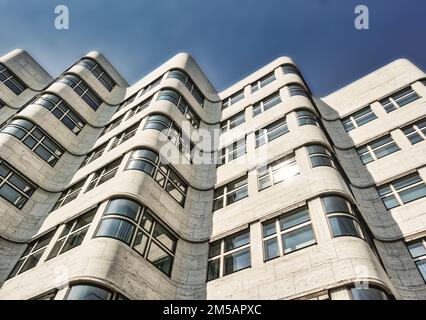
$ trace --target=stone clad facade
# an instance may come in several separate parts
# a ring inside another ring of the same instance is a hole
[[[398,60],[323,98],[314,97],[293,61],[286,57],[279,58],[225,90],[218,93],[189,54],[180,53],[131,86],[102,55],[92,51],[54,79],[24,51],[16,50],[0,58],[0,124],[0,299],[75,299],[79,298],[132,299],[426,299],[426,253],[426,176],[424,155],[426,150],[426,99],[425,74],[408,60]]]

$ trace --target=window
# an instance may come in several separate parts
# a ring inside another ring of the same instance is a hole
[[[65,205],[73,200],[77,198],[85,183],[85,179],[83,179],[76,183],[75,183],[64,191],[63,191],[61,195],[55,204],[52,210],[53,211]]]
[[[81,130],[85,124],[84,120],[62,99],[55,95],[51,94],[44,94],[32,103],[45,107],[48,110],[58,119],[70,130],[77,135]]]
[[[328,196],[322,198],[322,202],[329,221],[333,237],[345,236],[349,236],[362,237],[362,233],[360,225],[351,205],[347,200],[339,196]]]
[[[410,175],[396,180],[392,182],[379,187],[377,189],[380,196],[387,209],[391,209],[405,204],[418,199],[422,198],[426,196],[426,186],[421,178],[418,173],[415,173]]]
[[[418,240],[407,245],[407,247],[409,251],[411,256],[414,260],[414,262],[416,265],[425,282],[426,282],[426,238],[425,238]]]
[[[283,135],[288,132],[289,132],[285,117],[283,118],[278,120],[259,130],[257,130],[255,134],[256,148],[273,140]]]
[[[60,158],[64,152],[64,150],[38,126],[29,121],[22,119],[14,119],[2,129],[1,132],[9,134],[15,137],[23,143],[51,166],[53,167],[57,162]]]
[[[108,144],[107,142],[99,146],[89,153],[84,160],[81,166],[79,167],[81,168],[97,159],[102,155]]]
[[[251,92],[253,93],[264,87],[270,83],[276,80],[276,78],[274,72],[271,72],[257,81],[251,84]]]
[[[377,160],[390,154],[400,150],[400,149],[394,141],[390,135],[385,135],[387,136],[378,139],[364,146],[360,147],[356,149],[359,156],[363,164],[367,164],[373,161]]]
[[[239,157],[245,154],[246,154],[246,137],[244,137],[224,148],[218,151],[217,167],[218,167]]]
[[[162,100],[166,100],[174,104],[190,123],[195,129],[198,129],[200,125],[200,119],[182,96],[175,91],[173,90],[162,90],[159,95],[157,99],[157,101]]]
[[[81,78],[75,75],[69,74],[64,75],[56,81],[64,83],[73,88],[76,93],[95,111],[98,109],[102,102],[100,98]]]
[[[123,157],[120,157],[109,164],[100,169],[95,172],[85,192],[87,192],[106,182],[111,179],[115,176],[121,163]]]
[[[6,103],[2,100],[0,98],[0,109],[1,109],[6,106]]]
[[[177,242],[177,238],[170,232],[166,226],[156,219],[152,211],[148,208],[132,200],[121,198],[110,201],[96,233],[96,237],[109,237],[117,239],[124,242],[130,246],[156,267],[167,275],[171,275],[176,246]]]
[[[296,114],[299,127],[300,126],[309,125],[313,125],[318,126],[318,122],[316,117],[311,111],[305,110],[298,110],[300,111],[296,111]]]
[[[264,256],[264,260],[267,261],[289,253],[306,247],[316,243],[308,208],[305,206],[273,219],[267,221],[262,224]]]
[[[226,120],[222,121],[220,125],[221,129],[221,133],[224,133],[236,127],[245,122],[245,110],[242,111],[231,117]]]
[[[188,185],[175,171],[171,166],[165,164],[156,152],[144,148],[133,151],[126,167],[127,170],[137,170],[142,171],[153,177],[158,184],[164,189],[182,206],[184,206]]]
[[[34,192],[36,187],[25,178],[14,170],[12,167],[3,160],[0,159],[0,196],[18,208],[22,208]]]
[[[414,101],[421,97],[413,90],[411,86],[409,87],[401,90],[396,93],[393,94],[386,98],[379,101],[388,114],[389,113]]]
[[[60,235],[48,256],[46,259],[47,260],[51,259],[76,247],[82,243],[92,221],[96,213],[97,208],[95,208],[73,220],[65,224],[65,225]]]
[[[273,107],[281,102],[281,98],[280,97],[279,92],[278,92],[271,95],[253,105],[253,117],[254,117],[267,110]]]
[[[138,98],[142,96],[142,95],[155,88],[161,83],[163,76],[160,76],[160,77],[153,81],[149,84],[140,90],[139,91],[136,96],[136,98]],[[132,102],[134,100],[133,98]]]
[[[403,132],[413,145],[417,143],[426,139],[426,119],[423,119],[415,123],[405,127],[402,130]]]
[[[356,288],[355,287],[350,289],[351,297],[352,295],[352,300],[389,300],[389,298],[387,294],[381,289],[375,287],[371,287],[363,288],[364,287]]]
[[[140,124],[140,122],[135,124],[123,131],[112,139],[113,141],[111,145],[110,150],[114,149],[114,148],[133,137],[135,135]]]
[[[235,93],[222,101],[222,110],[223,110],[236,103],[240,101],[245,97],[244,93],[244,89],[241,89],[241,90]]]
[[[215,189],[214,194],[213,211],[218,210],[226,206],[236,202],[248,196],[248,192],[247,173],[246,175],[231,182],[225,185]]]
[[[342,118],[342,123],[344,128],[346,132],[348,132],[361,126],[371,121],[376,119],[377,117],[372,110],[370,106],[368,106],[356,112],[349,116]]]
[[[305,89],[301,86],[297,84],[293,84],[288,86],[290,96],[297,96],[301,95],[302,96],[308,97],[308,94]]]
[[[244,230],[220,240],[210,243],[209,250],[208,270],[207,281],[210,281],[218,278],[249,267],[251,266],[250,247],[250,234],[249,230]]]
[[[137,94],[136,93],[134,94],[128,98],[123,101],[119,106],[117,110],[114,112],[117,112],[124,108],[128,105],[132,103],[136,98]]]
[[[100,287],[96,285],[90,284],[75,284],[70,287],[65,300],[127,300],[127,298],[118,293],[111,290]]]
[[[93,60],[88,58],[84,58],[77,63],[77,64],[86,68],[96,77],[107,90],[111,92],[112,90],[116,85],[115,81],[109,75],[100,64]]]
[[[335,167],[334,161],[332,156],[328,149],[325,147],[321,145],[308,145],[307,148],[308,156],[310,160],[312,168],[314,168],[320,166],[326,166]]]
[[[284,75],[289,74],[299,74],[299,73],[296,67],[292,65],[284,65],[282,66],[282,70],[284,74]]]
[[[129,113],[127,115],[126,120],[130,119],[132,117],[142,111],[149,106],[151,102],[151,98],[140,103],[131,109]]]
[[[258,169],[257,173],[258,175],[258,190],[260,191],[287,179],[298,174],[299,170],[294,155],[291,155],[275,161],[262,168]]]
[[[0,63],[0,81],[4,84],[12,91],[17,95],[21,94],[27,87],[19,78],[15,75],[4,65]]]
[[[167,77],[168,78],[174,78],[180,80],[188,89],[200,105],[203,106],[204,102],[204,97],[200,90],[199,89],[185,72],[181,70],[180,70],[175,69],[170,71]]]
[[[52,231],[47,234],[40,237],[28,243],[27,247],[10,274],[8,278],[9,279],[15,276],[35,267],[41,258],[46,249],[50,242],[55,232],[56,231]]]
[[[108,124],[106,126],[100,135],[100,137],[111,131],[120,125],[124,118],[124,115],[122,115],[117,118],[113,120]]]
[[[151,129],[156,130],[161,132],[168,137],[171,143],[176,146],[181,153],[191,162],[192,157],[192,153],[194,146],[193,144],[187,136],[183,134],[181,129],[172,121],[168,118],[162,115],[154,114],[150,115],[143,129]]]
[[[55,300],[55,298],[57,294],[58,290],[57,289],[53,289],[48,292],[38,296],[30,299],[31,300]]]

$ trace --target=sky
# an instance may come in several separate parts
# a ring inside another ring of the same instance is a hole
[[[324,96],[398,58],[407,58],[426,71],[426,43],[424,34],[426,10],[426,0],[374,0],[370,1],[352,0],[122,0],[58,0],[0,0],[0,56],[16,48],[26,49],[52,76],[56,76],[89,51],[96,50],[104,54],[131,85],[179,52],[188,52],[193,56],[217,90],[221,91],[280,56],[289,56],[296,62],[315,96]],[[369,12],[369,30],[358,30],[354,27],[355,7],[360,4],[367,5]],[[55,7],[61,4],[69,6],[69,30],[56,30],[54,23],[56,16]]]

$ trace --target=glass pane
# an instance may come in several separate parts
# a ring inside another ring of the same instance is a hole
[[[84,239],[85,236],[87,232],[88,228],[86,228],[73,234],[69,236],[61,252],[62,253],[63,253],[76,247],[80,245]]]
[[[426,281],[426,260],[424,260],[416,262],[416,264],[424,280]]]
[[[351,290],[352,296],[354,300],[387,300],[385,293],[382,290],[374,288],[365,288],[367,289],[359,288],[352,288]]]
[[[264,252],[265,256],[264,258],[265,260],[269,260],[275,258],[279,256],[279,249],[277,239],[275,236],[274,238],[264,241]]]
[[[148,237],[140,230],[138,230],[136,236],[135,235],[135,240],[133,246],[134,249],[140,253],[140,254],[145,255],[145,251],[148,240]]]
[[[112,297],[112,293],[104,289],[98,287],[87,285],[75,285],[77,286],[72,286],[67,296],[66,300],[108,300]]]
[[[231,204],[240,200],[244,198],[248,195],[248,190],[246,185],[245,187],[241,188],[236,191],[232,192],[227,195],[227,205]]]
[[[426,196],[426,186],[423,182],[422,184],[416,186],[403,191],[398,192],[404,204],[418,199]]]
[[[343,212],[347,213],[351,213],[350,205],[347,200],[341,197],[335,196],[327,196],[329,197],[324,197],[323,196],[322,201],[324,205],[326,213]]]
[[[387,209],[391,209],[400,205],[395,196],[391,195],[392,196],[382,197],[382,199]]]
[[[251,264],[250,256],[250,252],[249,248],[242,250],[232,254],[230,254],[224,257],[224,275],[226,275],[250,266]]]
[[[415,258],[425,255],[426,255],[426,249],[423,243],[421,242],[417,242],[409,245],[407,247],[412,257]]]
[[[235,235],[225,238],[225,252],[226,252],[239,247],[247,244],[250,243],[250,235],[249,231],[243,231]]]
[[[132,219],[132,220],[136,220],[138,212],[140,208],[140,206],[137,202],[127,199],[113,199],[109,204],[107,209],[106,214],[113,214],[125,216]]]
[[[266,237],[276,233],[276,227],[275,218],[273,221],[267,222],[263,224],[263,237]]]
[[[170,275],[172,267],[173,261],[173,257],[167,253],[154,242],[151,242],[151,243],[148,254],[147,259],[151,262],[159,269],[165,273],[165,274]]]
[[[349,217],[345,216],[339,216],[335,217],[330,217],[330,222],[334,237],[343,236],[356,236],[360,237],[361,236],[358,223],[353,219]]]
[[[332,161],[329,157],[325,156],[321,156],[315,155],[310,158],[311,160],[312,167],[324,166],[328,166],[332,167],[333,166],[333,162]]]
[[[287,214],[279,219],[279,222],[281,230],[285,230],[295,226],[302,223],[306,222],[310,220],[309,212],[307,208],[302,208]]]
[[[209,258],[211,258],[220,255],[221,251],[221,239],[210,244],[209,249]]]
[[[29,256],[21,269],[19,273],[25,272],[26,271],[30,269],[35,267],[40,259],[44,251],[45,250],[41,250]]]
[[[219,278],[220,263],[220,259],[215,259],[217,260],[209,261],[208,264],[208,274],[207,279],[208,281],[213,280],[217,278]]]
[[[284,251],[284,253],[288,253],[295,250],[308,246],[315,243],[315,239],[311,224],[302,228],[286,233],[282,235],[282,239]]]
[[[117,219],[104,219],[101,224],[97,232],[96,236],[105,237],[111,237],[120,240],[124,241],[125,243],[130,244],[130,240],[132,236],[135,227],[129,222],[123,220]]]
[[[176,243],[176,239],[172,236],[170,232],[169,232],[161,225],[157,222],[154,229],[153,236],[153,237],[166,247],[168,249],[173,252],[175,248]]]

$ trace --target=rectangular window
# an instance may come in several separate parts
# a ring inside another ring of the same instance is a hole
[[[108,144],[108,142],[105,143],[99,146],[88,154],[80,167],[81,168],[97,159],[102,155]]]
[[[420,98],[418,94],[413,90],[411,86],[407,88],[405,88],[391,95],[390,96],[379,101],[388,114],[389,113],[414,101]]]
[[[55,232],[56,231],[52,231],[47,234],[38,238],[38,239],[32,241],[28,243],[27,247],[22,256],[18,261],[8,278],[9,279],[15,276],[35,267],[38,263],[50,242]]]
[[[221,133],[224,133],[236,127],[245,122],[245,110],[242,111],[231,117],[226,120],[222,121],[220,125],[221,129]]]
[[[64,191],[63,191],[61,195],[55,204],[52,210],[53,211],[65,205],[73,200],[77,198],[85,183],[86,179],[83,179],[76,183],[75,183]]]
[[[215,189],[214,193],[213,212],[220,209],[231,204],[241,200],[248,196],[248,190],[247,173],[246,175],[231,182],[221,187]]]
[[[124,115],[121,115],[121,116],[115,119],[108,124],[106,126],[100,135],[100,137],[111,131],[120,125],[124,118]]]
[[[0,63],[0,81],[4,84],[12,91],[17,95],[21,94],[27,87],[19,78],[15,75],[4,65]]]
[[[291,155],[275,161],[262,168],[258,169],[258,190],[260,191],[268,187],[276,184],[298,174],[299,170],[294,155]]]
[[[415,123],[405,127],[402,130],[403,132],[413,145],[426,139],[426,118]]]
[[[407,244],[407,247],[424,281],[426,282],[426,238],[425,238],[418,240],[409,244]]]
[[[1,132],[9,134],[15,137],[24,143],[28,148],[53,167],[58,161],[65,151],[49,136],[38,126],[27,120],[21,119],[14,119],[2,129]]]
[[[264,87],[272,82],[276,80],[276,78],[274,72],[274,71],[259,79],[258,81],[257,81],[251,84],[251,92],[253,93]]]
[[[349,116],[342,118],[342,123],[344,128],[346,132],[348,132],[365,124],[371,121],[376,119],[377,117],[372,110],[370,106],[368,106],[356,112]]]
[[[271,108],[280,103],[281,103],[281,100],[279,92],[277,92],[273,94],[260,101],[253,105],[253,117],[254,117]]]
[[[360,147],[356,149],[359,156],[363,164],[367,164],[373,161],[377,160],[390,154],[400,150],[398,146],[394,141],[390,135],[385,136],[367,144],[367,145]]]
[[[418,199],[422,198],[426,196],[426,186],[424,182],[417,172],[410,175],[396,180],[383,186],[377,187],[378,192],[387,209],[391,209],[405,204]]]
[[[283,118],[278,120],[261,129],[256,131],[255,135],[256,139],[256,148],[273,140],[283,135],[288,132],[289,132],[285,117]]]
[[[246,137],[244,137],[235,142],[228,146],[219,150],[218,155],[217,167],[231,161],[245,154],[246,154]]]
[[[18,208],[22,208],[34,192],[36,187],[4,161],[0,159],[0,196]]]
[[[297,95],[308,97],[308,93],[306,91],[302,86],[295,84],[288,86],[290,96],[299,96]]]
[[[134,94],[128,98],[123,101],[119,106],[117,110],[114,112],[117,112],[124,108],[128,105],[132,103],[136,98],[137,94],[136,93]]]
[[[306,247],[316,243],[308,208],[306,206],[292,211],[276,218],[266,221],[262,225],[264,256],[264,261],[267,261],[289,253]]]
[[[96,77],[107,90],[111,92],[112,90],[116,85],[115,81],[111,78],[111,77],[104,69],[100,64],[93,60],[88,58],[84,58],[77,63],[77,64],[86,68]]]
[[[95,172],[85,192],[87,192],[106,182],[111,179],[115,176],[121,163],[122,159],[122,157],[115,160],[109,164],[100,169]]]
[[[44,94],[35,101],[33,103],[44,107],[48,110],[58,119],[70,130],[77,135],[81,130],[85,124],[84,120],[67,104],[64,100],[57,96],[52,94]]]
[[[132,117],[145,109],[149,106],[151,102],[151,98],[146,100],[134,107],[130,110],[126,117],[126,120],[130,119]]]
[[[88,86],[84,80],[77,76],[72,74],[66,74],[56,81],[64,83],[73,88],[76,93],[95,111],[98,109],[102,102],[101,98]]]
[[[250,234],[249,230],[244,230],[220,240],[210,243],[209,254],[207,282],[218,278],[249,267],[251,266],[250,247]]]
[[[222,110],[223,110],[236,103],[240,101],[245,98],[244,91],[244,89],[242,89],[239,91],[227,98],[222,101]]]
[[[113,141],[111,145],[110,150],[114,149],[114,148],[133,137],[135,135],[140,124],[140,122],[135,124],[123,131],[112,139]]]
[[[161,83],[163,76],[160,76],[160,77],[153,81],[149,84],[140,90],[139,91],[135,97],[138,98],[140,97],[149,91],[155,88]],[[134,100],[133,98],[132,102]]]
[[[47,260],[51,259],[76,247],[82,243],[92,221],[96,213],[97,208],[95,208],[73,220],[67,223],[64,227],[60,235],[48,256],[46,259]]]

